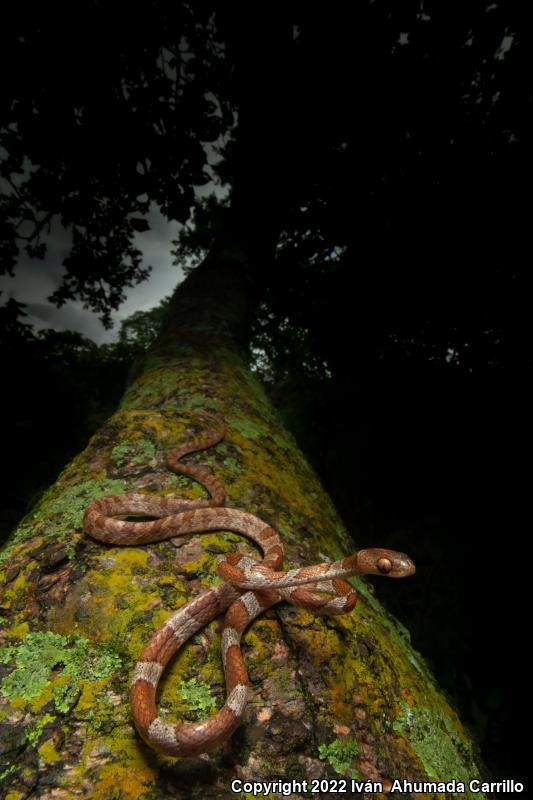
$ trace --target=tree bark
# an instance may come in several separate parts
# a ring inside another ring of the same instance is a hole
[[[230,550],[252,551],[253,547],[235,534],[224,532],[136,547],[111,547],[91,540],[81,532],[82,512],[94,497],[122,491],[179,492],[190,498],[204,492],[166,470],[164,453],[187,435],[184,428],[202,429],[197,414],[210,409],[226,419],[226,437],[215,449],[191,457],[210,465],[227,486],[227,504],[250,511],[278,529],[287,547],[287,567],[340,558],[356,549],[323,488],[249,369],[244,358],[247,326],[254,308],[247,247],[229,241],[213,250],[204,263],[176,292],[163,334],[141,364],[118,409],[18,527],[4,549],[1,566],[4,660],[0,681],[1,797],[17,800],[24,798],[123,800],[233,796],[232,781],[295,781],[291,797],[305,796],[297,782],[348,778],[346,796],[362,795],[351,779],[465,782],[466,790],[453,796],[473,796],[467,784],[483,772],[472,742],[421,658],[410,646],[408,632],[385,612],[364,580],[353,580],[360,598],[352,614],[327,619],[281,604],[252,624],[243,641],[253,691],[242,725],[229,741],[209,756],[181,761],[156,755],[137,737],[127,697],[132,668],[150,634],[178,607],[216,580],[216,554]],[[207,715],[223,703],[224,691],[217,622],[213,623],[178,652],[163,676],[158,707],[171,718],[195,719]],[[323,784],[315,796],[329,796]],[[414,796],[409,790],[392,796]],[[432,797],[428,790],[415,796]]]

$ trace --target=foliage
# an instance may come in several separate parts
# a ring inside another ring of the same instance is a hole
[[[202,262],[215,238],[223,232],[227,216],[227,210],[228,204],[227,199],[221,201],[216,195],[212,194],[196,203],[192,220],[179,232],[178,238],[173,242],[174,248],[172,252],[174,263],[182,266],[185,276]]]
[[[134,354],[146,350],[155,338],[159,330],[170,301],[169,297],[162,299],[158,305],[147,311],[139,311],[135,312],[121,322],[118,337],[118,345],[113,345],[108,349],[112,353],[118,353],[123,347],[125,355],[129,358]]]
[[[0,113],[2,204],[2,268],[12,271],[20,244],[31,257],[45,257],[45,230],[58,218],[72,231],[73,249],[65,260],[66,274],[54,297],[59,304],[79,296],[109,321],[109,310],[121,303],[124,288],[148,277],[133,238],[147,228],[149,203],[155,203],[168,218],[186,223],[193,208],[196,225],[184,230],[178,250],[195,258],[232,219],[259,252],[277,249],[277,266],[258,279],[271,290],[278,322],[287,315],[297,328],[312,330],[310,318],[342,319],[329,313],[332,295],[338,297],[337,269],[355,279],[357,311],[377,328],[419,313],[411,290],[419,284],[454,296],[478,291],[479,231],[491,229],[491,254],[523,235],[519,187],[527,186],[521,166],[530,133],[530,72],[522,67],[525,56],[521,14],[512,4],[482,2],[466,7],[425,8],[419,4],[381,0],[327,13],[323,6],[268,7],[261,26],[253,25],[252,11],[214,4],[155,1],[139,23],[92,0],[84,0],[79,7],[82,24],[75,43],[65,39],[54,15],[43,12],[6,21],[2,52],[3,73],[12,75]],[[213,177],[231,184],[231,215],[222,214],[218,201],[195,198],[194,189]],[[455,267],[462,242],[467,246],[469,270]],[[426,322],[415,318],[405,336]],[[12,63],[25,64],[15,75],[9,72]],[[354,43],[354,29],[368,32]],[[515,263],[514,270],[521,282],[524,271]],[[354,125],[355,102],[362,122]],[[456,338],[464,340],[461,318]]]
[[[0,64],[4,74],[11,74],[0,110],[1,179],[5,190],[0,200],[3,223],[0,230],[2,271],[12,272],[21,244],[30,258],[45,258],[46,235],[57,218],[72,234],[73,249],[63,262],[66,271],[61,285],[52,296],[59,306],[77,295],[99,313],[105,325],[111,324],[109,314],[124,298],[124,287],[141,282],[149,273],[134,242],[135,233],[148,228],[145,215],[153,201],[169,219],[186,221],[194,201],[194,185],[204,185],[209,178],[204,143],[215,141],[220,133],[222,102],[208,99],[217,93],[220,56],[211,21],[212,9],[206,4],[169,3],[156,0],[140,24],[136,16],[117,13],[93,0],[87,0],[79,6],[79,31],[74,40],[64,36],[56,13],[50,14],[37,7],[30,16],[16,11],[5,24]],[[14,62],[24,67],[14,73],[10,67]]]

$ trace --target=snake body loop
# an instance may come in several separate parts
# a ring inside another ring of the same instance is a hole
[[[246,627],[262,612],[282,600],[323,615],[345,614],[355,606],[356,593],[344,578],[358,574],[383,574],[392,577],[403,577],[414,573],[414,565],[406,554],[379,548],[362,550],[340,561],[281,571],[284,554],[283,544],[276,530],[254,515],[238,509],[224,507],[225,489],[220,480],[206,467],[182,463],[181,458],[187,454],[213,446],[224,438],[224,423],[219,417],[207,413],[203,415],[212,425],[202,438],[196,438],[169,451],[166,458],[168,467],[178,474],[187,475],[202,484],[211,496],[206,499],[187,500],[175,495],[153,497],[138,493],[119,494],[100,498],[92,502],[85,511],[83,526],[85,532],[96,540],[119,545],[138,545],[192,533],[201,533],[216,530],[230,530],[246,536],[258,545],[264,555],[261,562],[235,553],[227,555],[216,567],[224,582],[204,592],[171,615],[152,637],[142,652],[133,674],[130,691],[131,705],[135,724],[142,738],[155,750],[172,756],[190,756],[207,752],[227,739],[238,726],[247,702],[249,681],[240,646],[240,639]],[[172,724],[156,714],[156,695],[158,682],[167,664],[179,647],[204,626],[225,611],[221,644],[227,694],[225,704],[216,714],[200,722]],[[148,522],[116,519],[119,515],[156,517]],[[322,591],[335,595],[328,598]]]

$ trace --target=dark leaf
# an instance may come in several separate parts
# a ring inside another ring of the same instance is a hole
[[[129,221],[131,226],[133,227],[135,231],[140,232],[144,232],[150,230],[150,226],[147,220],[143,218],[131,218]]]

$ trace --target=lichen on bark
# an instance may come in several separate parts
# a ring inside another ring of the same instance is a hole
[[[96,496],[119,491],[178,492],[193,498],[204,491],[167,471],[164,453],[184,437],[202,429],[201,411],[214,411],[226,420],[226,437],[216,448],[190,457],[211,466],[227,486],[227,504],[254,513],[279,530],[285,542],[287,568],[347,555],[355,546],[317,478],[232,342],[231,325],[217,316],[218,334],[207,327],[176,329],[176,299],[173,320],[129,387],[119,408],[66,469],[8,543],[1,566],[4,661],[0,681],[0,719],[4,765],[0,766],[4,797],[72,798],[86,795],[97,800],[153,798],[227,797],[232,778],[268,780],[285,775],[297,780],[336,775],[344,763],[348,774],[370,779],[465,780],[479,776],[481,769],[470,737],[438,688],[420,656],[412,650],[406,631],[384,612],[364,580],[354,580],[360,599],[351,615],[327,619],[282,604],[254,622],[243,643],[251,681],[251,698],[243,723],[231,740],[205,759],[174,760],[154,754],[136,735],[128,702],[128,683],[134,663],[149,635],[178,607],[216,580],[216,555],[229,550],[254,551],[250,543],[230,532],[212,533],[137,547],[113,547],[90,540],[81,530],[82,509]],[[218,625],[215,621],[178,652],[162,678],[159,703],[162,715],[193,719],[214,700],[220,708],[224,697]],[[53,637],[67,649],[82,645],[107,669],[76,674],[76,689],[64,689],[66,663],[56,659],[33,697],[3,688],[15,684],[16,654],[36,641],[35,636]],[[185,305],[193,306],[194,292],[190,289]],[[58,692],[66,701],[57,707]]]

